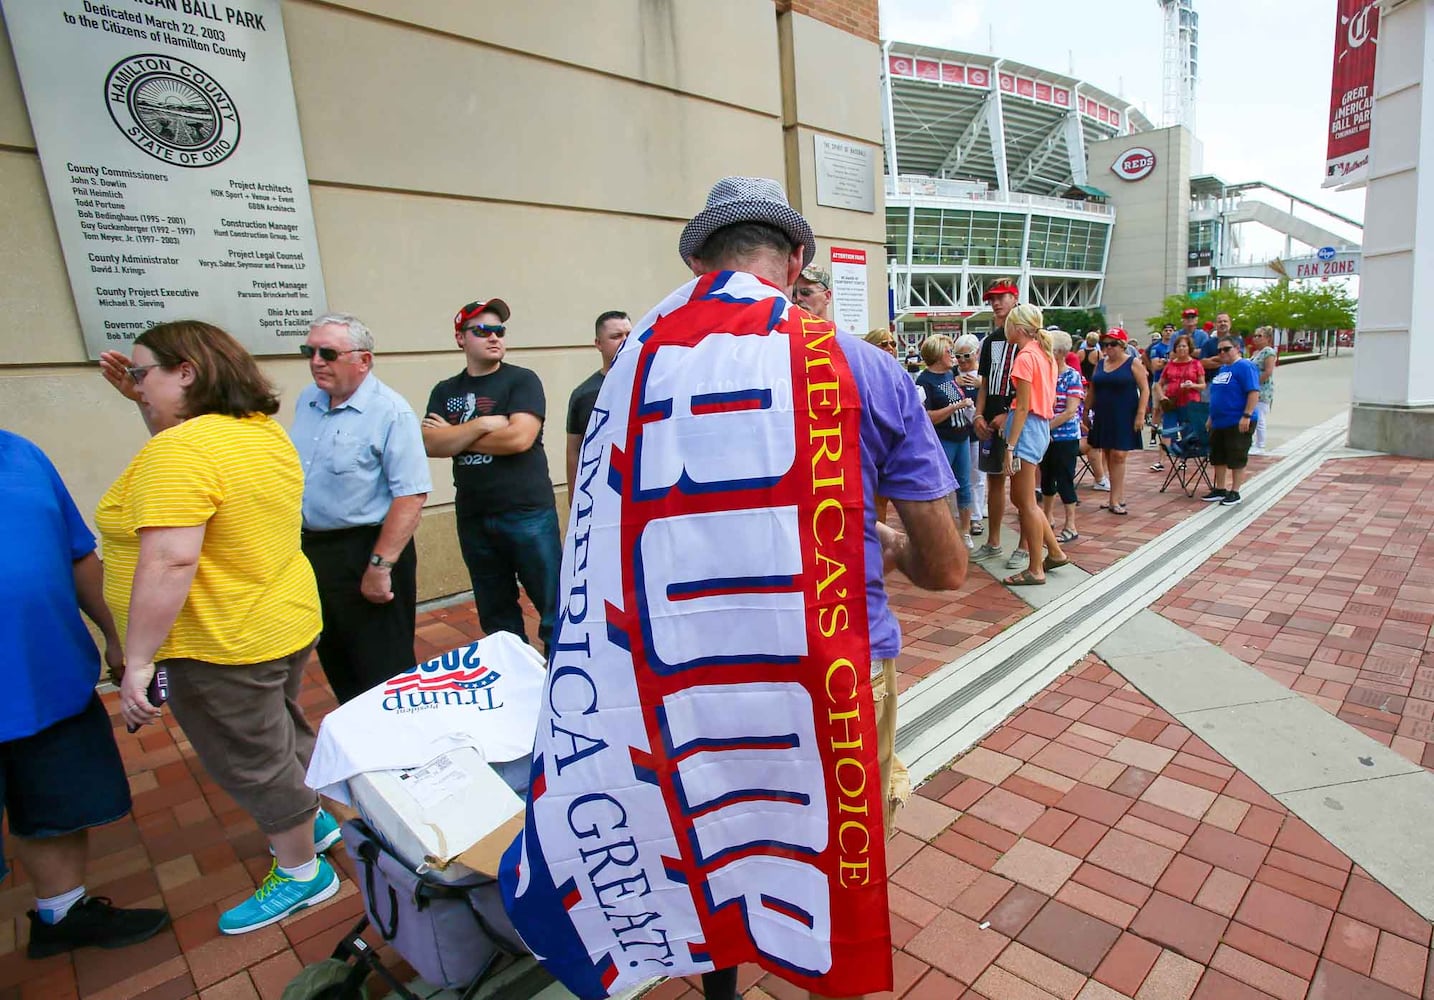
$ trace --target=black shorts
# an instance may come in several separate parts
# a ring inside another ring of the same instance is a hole
[[[1241,432],[1237,426],[1212,429],[1210,439],[1210,461],[1212,465],[1234,469],[1242,469],[1246,467],[1253,436],[1253,423],[1250,431]]]
[[[96,693],[84,710],[28,737],[0,743],[0,798],[12,833],[27,840],[54,837],[119,820],[131,810],[130,791],[109,716]],[[0,859],[0,877],[8,873]]]

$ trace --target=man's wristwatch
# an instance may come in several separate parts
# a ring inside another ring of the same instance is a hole
[[[390,570],[396,566],[396,562],[388,561],[384,559],[377,553],[372,553],[369,560],[369,565],[375,567]]]
[[[1252,413],[1243,413],[1243,419],[1252,419],[1253,415]]]

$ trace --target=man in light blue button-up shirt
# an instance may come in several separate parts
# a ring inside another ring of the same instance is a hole
[[[305,471],[303,550],[313,566],[318,583],[324,624],[318,647],[320,661],[338,700],[342,703],[412,666],[416,607],[416,553],[412,539],[432,484],[418,419],[408,403],[373,374],[373,336],[354,316],[334,312],[316,318],[301,351],[308,359],[314,383],[299,394],[291,434]]]

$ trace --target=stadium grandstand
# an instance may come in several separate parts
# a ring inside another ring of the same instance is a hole
[[[1155,128],[1151,121],[1121,98],[1075,77],[987,55],[938,49],[891,41],[884,48],[887,256],[894,311],[909,341],[932,329],[983,329],[990,314],[981,300],[985,287],[998,277],[1018,276],[1028,299],[1044,307],[1086,309],[1099,305],[1116,210],[1087,174],[1087,144]]]

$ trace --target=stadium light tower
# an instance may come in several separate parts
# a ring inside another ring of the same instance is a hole
[[[1164,17],[1163,71],[1163,126],[1183,125],[1194,133],[1195,127],[1195,90],[1198,60],[1198,16],[1194,8],[1194,0],[1157,0]]]

